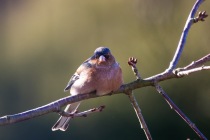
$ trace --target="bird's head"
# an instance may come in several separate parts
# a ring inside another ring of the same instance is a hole
[[[97,48],[94,52],[94,56],[93,56],[96,60],[97,65],[113,65],[111,64],[115,63],[115,59],[111,53],[110,49],[106,47],[101,47]]]

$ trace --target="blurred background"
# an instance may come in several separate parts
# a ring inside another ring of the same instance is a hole
[[[141,74],[144,78],[157,74],[165,70],[173,56],[186,20],[195,0],[182,1],[178,0],[80,0],[0,0],[0,116],[8,114],[14,114],[35,108],[69,95],[63,91],[70,77],[81,63],[93,54],[93,51],[100,46],[106,46],[110,48],[123,69],[123,75],[125,83],[132,82],[135,78],[130,68],[127,64],[128,57],[133,56],[139,59],[138,67]],[[106,104],[106,108],[103,112],[90,115],[86,118],[76,118],[72,120],[69,129],[65,132],[52,132],[51,127],[57,120],[59,116],[55,113],[51,113],[43,116],[19,123],[6,126],[0,127],[0,140],[7,140],[19,139],[26,140],[48,139],[53,140],[108,140],[129,140],[146,139],[145,135],[140,126],[134,111],[126,95],[121,94],[108,97],[97,98],[84,101],[78,110],[84,110]],[[180,79],[175,79],[164,81],[161,84],[165,90],[173,100],[181,109],[198,127],[209,139],[210,137],[210,84],[209,71],[202,71]],[[135,94],[149,128],[154,139],[169,139],[173,140],[190,138],[194,140],[199,139],[192,129],[172,110],[169,107],[162,97],[151,87],[135,90]],[[210,52],[209,46],[210,42],[210,20],[208,17],[205,22],[196,24],[191,28],[183,54],[179,63],[179,67],[185,66],[193,61],[198,59]],[[206,1],[199,9],[209,11],[210,2]]]

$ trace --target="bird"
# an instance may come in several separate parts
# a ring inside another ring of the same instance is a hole
[[[92,56],[82,63],[70,79],[64,91],[66,91],[70,90],[70,94],[72,95],[85,94],[94,92],[97,95],[102,96],[100,95],[105,95],[111,92],[118,90],[123,83],[122,72],[122,71],[119,64],[111,53],[110,49],[106,47],[98,47],[94,52],[93,56]],[[66,131],[69,125],[70,117],[61,116],[52,128],[52,131],[60,130],[62,131]],[[77,110],[81,102],[77,102],[70,104],[68,104],[64,111],[70,113],[75,113]]]

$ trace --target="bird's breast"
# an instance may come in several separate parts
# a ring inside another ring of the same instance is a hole
[[[104,95],[109,93],[113,91],[115,91],[121,86],[123,82],[122,78],[122,74],[121,70],[119,66],[115,67],[113,67],[109,69],[105,69],[101,70],[99,76],[98,74],[97,79],[95,79],[97,83],[96,82],[97,87],[96,88],[98,89],[96,90],[98,95]]]
[[[104,95],[116,90],[121,86],[123,82],[122,77],[122,72],[119,66],[117,65],[114,67],[107,67],[101,68],[103,67],[92,69],[92,68],[88,70],[81,73],[78,80],[73,84],[70,91],[72,95],[89,93],[95,91],[96,91],[96,94],[100,95]]]

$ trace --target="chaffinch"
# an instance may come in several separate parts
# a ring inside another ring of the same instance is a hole
[[[71,78],[66,87],[64,91],[70,90],[70,94],[72,95],[83,94],[94,92],[98,95],[104,95],[117,90],[123,83],[122,75],[122,71],[119,65],[115,60],[114,56],[110,52],[109,48],[103,47],[99,47],[94,51],[94,55],[81,64],[79,68],[77,69],[75,73]],[[65,131],[68,127],[70,119],[71,118],[67,117],[61,116],[59,119],[52,128],[52,131],[61,130],[61,131]],[[67,105],[67,106],[64,111],[70,113],[75,113],[81,102],[78,102]]]

